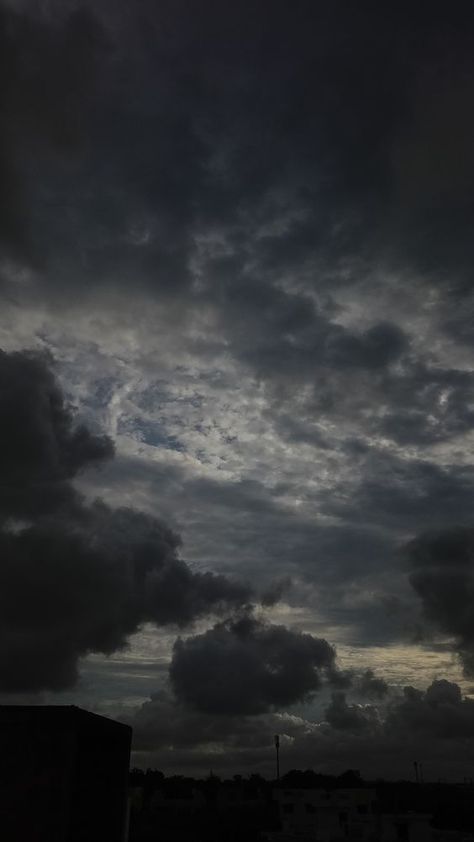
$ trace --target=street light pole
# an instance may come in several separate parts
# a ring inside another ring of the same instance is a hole
[[[280,741],[279,736],[280,735],[275,735],[274,737],[274,741],[276,750],[276,762],[277,780],[279,783],[280,777],[279,754]]]

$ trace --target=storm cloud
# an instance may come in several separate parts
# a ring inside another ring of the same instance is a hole
[[[46,356],[36,353],[21,352],[8,354],[0,350],[0,460],[2,479],[0,490],[0,517],[32,517],[50,512],[77,499],[70,482],[83,469],[111,458],[114,452],[113,442],[106,436],[92,434],[85,425],[76,423],[71,408],[67,404],[50,366],[51,360]]]
[[[460,657],[467,676],[474,673],[474,530],[466,528],[455,528],[441,532],[423,535],[411,543],[407,549],[410,566],[410,582],[421,601],[426,618],[439,630],[453,639],[453,644]]]
[[[446,11],[441,3],[432,4],[429,18],[402,4],[389,3],[386,15],[369,3],[355,9],[347,0],[340,0],[330,8],[305,1],[296,15],[285,3],[240,4],[238,9],[223,10],[205,1],[198,17],[190,4],[141,2],[134,12],[124,4],[49,4],[47,8],[36,2],[2,5],[4,96],[3,170],[7,201],[2,226],[2,242],[20,259],[38,254],[49,271],[43,273],[43,283],[56,282],[67,264],[69,285],[107,283],[113,267],[117,284],[128,284],[131,274],[161,295],[192,288],[189,267],[197,233],[225,228],[240,272],[250,257],[264,277],[317,263],[330,284],[331,264],[357,257],[359,261],[380,260],[397,267],[405,261],[425,269],[438,263],[438,278],[457,261],[457,275],[462,282],[470,254],[468,227],[461,222],[473,179],[472,121],[467,117],[472,81],[466,69],[472,11],[464,4],[446,34]],[[361,343],[343,338],[333,346],[336,359],[366,360],[381,345],[380,363],[400,347],[396,334],[377,331]],[[257,252],[249,231],[261,227]],[[448,139],[445,124],[454,127]],[[33,168],[34,155],[42,167]],[[80,258],[82,271],[73,268]],[[73,242],[79,229],[81,243]]]
[[[273,776],[273,735],[279,732],[283,769],[312,768],[317,771],[338,773],[347,768],[358,767],[365,778],[379,776],[412,778],[414,757],[422,759],[428,775],[442,773],[455,780],[470,764],[474,755],[474,701],[463,696],[459,684],[437,678],[424,691],[410,686],[394,691],[386,704],[358,705],[341,692],[334,693],[321,719],[317,721],[286,711],[224,717],[196,709],[173,696],[169,689],[163,689],[138,709],[133,720],[135,757],[143,766],[152,761],[169,770],[176,768],[205,769],[212,759],[213,767],[227,773],[234,768],[247,768]],[[222,751],[216,754],[216,745],[222,746]]]
[[[372,699],[382,699],[388,694],[388,684],[382,677],[376,676],[373,670],[367,669],[357,678],[354,684],[355,689],[363,696]]]
[[[202,712],[226,715],[255,714],[303,700],[319,689],[325,674],[334,667],[335,651],[325,640],[290,630],[283,626],[268,625],[250,616],[217,625],[203,634],[176,642],[170,667],[171,684],[177,697]]]
[[[466,691],[459,665],[473,672],[472,583],[474,376],[472,357],[474,330],[473,246],[474,122],[473,6],[432,2],[428,12],[408,2],[245,0],[232,4],[175,0],[93,3],[88,0],[0,0],[0,347],[0,632],[0,687],[17,690],[70,687],[96,657],[126,648],[136,663],[171,660],[173,693],[149,703],[169,718],[174,743],[186,752],[186,735],[200,720],[207,736],[229,741],[237,759],[241,738],[267,751],[256,729],[278,734],[281,715],[295,763],[309,756],[304,738],[329,762],[366,749],[372,758],[401,756],[400,728],[413,737],[407,704],[438,717],[471,716],[465,700],[438,701],[423,688],[441,674]],[[102,692],[108,706],[112,658],[88,698],[94,706]],[[442,739],[439,748],[454,757],[458,737]],[[145,698],[134,676],[129,696],[137,705]],[[393,686],[411,686],[407,698],[393,700]],[[285,708],[293,703],[314,711],[305,718]],[[336,665],[327,640],[336,641],[343,666]],[[393,707],[395,737],[383,729]],[[408,567],[400,561],[400,548],[409,544]],[[184,639],[170,652],[179,629]]]
[[[0,647],[0,689],[8,691],[60,689],[76,682],[79,657],[91,652],[111,653],[127,644],[127,638],[144,623],[183,626],[204,615],[244,604],[251,596],[250,588],[210,572],[194,572],[178,557],[180,538],[156,518],[127,508],[114,510],[99,501],[88,504],[70,483],[77,471],[114,454],[109,438],[94,435],[76,421],[45,358],[31,353],[2,354],[0,358],[0,393],[2,397],[0,463],[2,476],[0,550],[0,623],[2,643]]]
[[[331,702],[325,711],[325,719],[333,729],[343,731],[357,732],[367,730],[377,724],[377,711],[371,706],[363,706],[347,703],[346,696],[343,692],[337,692],[332,694]]]

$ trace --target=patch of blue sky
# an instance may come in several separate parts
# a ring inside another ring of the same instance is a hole
[[[197,409],[202,406],[204,399],[202,394],[194,390],[179,394],[163,380],[134,393],[133,398],[135,405],[141,410],[148,412],[170,404],[187,404]]]
[[[122,418],[119,422],[117,432],[124,435],[130,435],[149,446],[182,452],[186,451],[185,445],[175,436],[167,432],[165,427],[159,422],[147,422],[137,418]]]
[[[110,401],[113,396],[117,386],[116,379],[112,377],[107,377],[100,380],[95,383],[95,387],[91,395],[91,399],[98,407],[106,407],[109,405]]]

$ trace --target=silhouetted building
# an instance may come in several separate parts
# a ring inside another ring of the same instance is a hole
[[[282,787],[274,790],[274,796],[278,803],[281,826],[281,831],[267,834],[266,838],[275,842],[315,842],[406,842],[432,842],[433,838],[430,815],[413,812],[385,814],[380,811],[375,788],[295,789]]]
[[[317,839],[321,842],[335,842],[346,839],[370,840],[374,838],[377,826],[376,790],[366,788],[334,789],[330,790],[320,789],[295,789],[283,787],[274,790],[274,796],[278,802],[282,832],[274,835],[273,839],[288,840],[296,838],[312,840]]]
[[[0,838],[8,842],[123,842],[126,837],[128,782],[131,728],[108,718],[91,713],[74,706],[0,706]]]

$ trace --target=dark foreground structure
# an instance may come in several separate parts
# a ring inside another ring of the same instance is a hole
[[[364,781],[356,770],[349,770],[338,776],[298,770],[289,771],[278,780],[268,781],[256,773],[245,779],[238,775],[230,780],[223,780],[211,774],[206,780],[189,778],[178,775],[167,777],[158,770],[133,769],[130,776],[131,790],[130,842],[474,842],[474,784],[470,778],[461,783],[428,783],[409,781]]]
[[[126,837],[128,777],[131,739],[131,728],[115,721],[86,711],[74,706],[0,706],[0,838],[12,842],[123,842]]]

